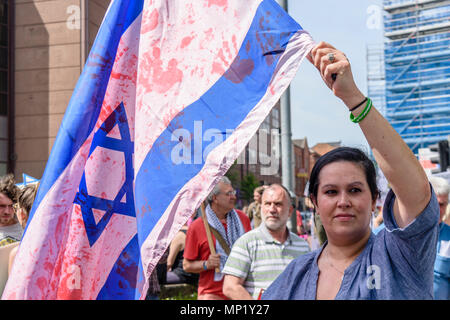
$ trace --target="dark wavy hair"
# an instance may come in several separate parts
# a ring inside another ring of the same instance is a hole
[[[14,175],[12,174],[7,174],[7,175],[0,177],[0,193],[4,194],[6,196],[12,201],[15,203],[17,200],[18,195],[20,190],[15,184]]]
[[[18,199],[19,206],[26,211],[27,215],[30,213],[36,194],[39,184],[37,183],[35,184],[31,184],[27,185],[23,188],[19,194]]]
[[[330,163],[342,161],[347,161],[355,163],[361,167],[365,173],[366,179],[370,189],[372,197],[372,200],[376,200],[379,196],[380,192],[377,186],[376,178],[376,170],[373,163],[364,152],[357,148],[345,147],[340,147],[335,149],[334,149],[323,155],[318,159],[313,168],[310,175],[309,186],[308,190],[310,199],[312,194],[316,200],[317,199],[318,187],[320,182],[319,179],[319,175],[323,167]]]

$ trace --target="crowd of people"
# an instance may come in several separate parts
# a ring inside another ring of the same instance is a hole
[[[292,232],[287,229],[288,219],[296,212],[297,216],[301,216],[300,211],[296,210],[295,201],[286,188],[278,184],[258,186],[254,191],[254,201],[240,209],[236,208],[237,199],[235,191],[230,180],[225,176],[219,180],[205,202],[204,213],[209,226],[205,226],[200,207],[175,236],[152,276],[152,283],[147,294],[147,299],[157,299],[163,285],[180,284],[190,284],[197,288],[198,300],[257,299],[261,294],[294,258],[311,251],[311,240],[315,235],[309,231],[315,228],[312,216],[307,228],[303,226],[302,219],[297,225],[297,230]],[[206,228],[210,229],[215,253],[211,253]]]
[[[349,110],[351,122],[357,124],[365,135],[377,164],[389,182],[390,190],[381,203],[374,163],[364,152],[356,148],[342,147],[333,150],[320,157],[313,167],[309,177],[308,196],[313,205],[310,221],[305,221],[287,189],[278,183],[254,189],[254,201],[243,211],[236,209],[236,192],[228,178],[224,176],[216,184],[202,207],[198,209],[176,235],[151,277],[147,299],[158,299],[161,285],[179,283],[193,284],[197,288],[199,300],[254,299],[437,299],[450,300],[450,224],[448,199],[450,191],[449,183],[444,178],[428,177],[412,152],[398,134],[356,86],[346,54],[321,41],[312,51],[308,59],[317,68],[325,83]],[[7,246],[20,241],[35,191],[26,187],[20,191],[15,185],[11,175],[0,179],[0,246]],[[289,230],[288,219],[296,213],[298,224]],[[10,260],[15,258],[12,250]]]
[[[377,164],[388,181],[390,189],[381,203],[375,166],[366,153],[356,148],[340,147],[320,157],[312,169],[309,180],[308,195],[314,207],[312,218],[317,241],[307,241],[296,234],[302,228],[289,232],[286,223],[293,211],[289,192],[280,185],[265,186],[255,189],[254,202],[247,209],[247,216],[234,208],[235,194],[228,180],[222,179],[208,198],[207,215],[209,224],[223,240],[215,239],[215,250],[208,243],[206,226],[199,220],[192,229],[188,227],[183,264],[184,270],[193,273],[199,273],[198,299],[402,299],[449,299],[450,229],[444,212],[448,206],[448,183],[444,180],[428,177],[415,156],[400,136],[377,110],[369,97],[365,97],[355,84],[349,61],[345,54],[324,42],[320,42],[307,58],[318,70],[324,82],[349,110],[351,122],[359,126],[367,140]]]
[[[29,184],[22,187],[17,187],[13,174],[8,174],[0,178],[0,297],[5,285],[12,267],[18,248],[21,239],[25,228],[38,187],[38,183]]]

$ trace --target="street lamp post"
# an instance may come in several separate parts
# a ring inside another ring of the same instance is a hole
[[[290,99],[290,87],[288,87],[280,99],[281,139],[281,155],[282,177],[282,183],[290,192],[295,200],[295,191],[293,167],[294,167],[293,157],[291,122]],[[288,223],[288,227],[292,232],[296,233],[296,215],[294,211]],[[287,13],[288,11],[288,0],[278,0],[278,2]]]

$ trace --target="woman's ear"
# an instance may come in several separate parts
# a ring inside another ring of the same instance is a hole
[[[317,211],[317,206],[318,208],[316,197],[315,199],[314,195],[311,194],[309,197],[310,197],[310,199],[314,206],[314,211]]]
[[[372,213],[375,212],[376,208],[377,199],[376,201],[376,199],[372,201]]]

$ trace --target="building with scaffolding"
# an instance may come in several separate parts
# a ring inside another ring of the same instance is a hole
[[[367,75],[368,95],[373,102],[373,104],[383,116],[386,116],[386,91],[385,93],[386,84],[384,56],[384,48],[383,44],[369,44],[367,47],[367,65]]]
[[[384,0],[383,6],[384,12],[384,58],[379,53],[380,47],[368,47],[368,93],[382,100],[381,88],[385,87],[385,104],[381,109],[384,115],[392,125],[416,154],[419,148],[423,148],[442,140],[446,140],[450,133],[450,0]],[[375,67],[384,62],[384,71]]]

